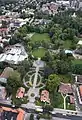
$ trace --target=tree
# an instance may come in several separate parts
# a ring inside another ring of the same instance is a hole
[[[20,77],[20,73],[16,71],[15,71],[13,72],[12,72],[7,81],[6,87],[8,94],[12,93],[12,96],[14,93],[14,96],[18,88],[22,86],[21,78]],[[11,91],[10,92],[10,90],[11,90]]]
[[[32,114],[31,113],[30,118],[29,120],[34,120],[34,114]]]
[[[37,115],[37,120],[40,120],[40,115]]]
[[[3,53],[3,49],[0,45],[0,54]]]
[[[60,74],[68,74],[66,73],[70,72],[71,68],[71,61],[65,60],[60,60],[56,61],[56,68],[57,68],[56,72]]]
[[[57,90],[57,88],[60,83],[60,77],[59,76],[55,74],[51,74],[48,78],[46,85],[46,88],[50,91],[48,92],[53,92]]]
[[[49,105],[44,105],[46,106],[43,106],[44,111],[49,112],[49,111],[53,111],[53,106]]]

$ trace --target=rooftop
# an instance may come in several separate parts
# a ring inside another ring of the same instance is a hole
[[[61,83],[61,85],[59,87],[59,92],[65,94],[69,94],[73,93],[72,87],[71,84],[67,83],[69,84],[65,83]]]

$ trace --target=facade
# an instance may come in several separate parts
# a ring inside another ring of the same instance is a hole
[[[23,98],[24,97],[25,89],[26,88],[21,87],[17,90],[16,97],[17,98]]]
[[[49,94],[50,93],[46,90],[43,90],[41,93],[40,99],[43,103],[44,102],[50,103]]]
[[[0,86],[0,100],[5,100],[6,96],[6,92],[5,87]]]

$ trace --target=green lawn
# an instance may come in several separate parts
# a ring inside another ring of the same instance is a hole
[[[35,57],[40,57],[40,58],[44,56],[46,51],[44,48],[39,48],[34,50],[33,49],[32,55]]]
[[[47,33],[42,34],[36,33],[31,37],[31,41],[33,42],[38,41],[48,41],[49,43],[50,39]]]
[[[63,44],[64,48],[69,49],[71,46],[71,42],[72,44],[71,40],[68,40],[64,41],[64,46]]]
[[[74,59],[73,61],[72,59],[72,63],[75,65],[76,64],[82,64],[82,60],[78,60]]]
[[[60,93],[56,92],[53,96],[53,94],[50,94],[50,98],[51,104],[54,108],[62,108],[63,110],[63,98]]]

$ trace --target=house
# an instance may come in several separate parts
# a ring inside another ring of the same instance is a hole
[[[5,100],[6,96],[6,91],[5,87],[1,86],[0,87],[0,100]]]
[[[43,103],[44,102],[50,103],[49,94],[50,93],[46,90],[42,90],[40,97],[40,99]]]
[[[73,94],[73,92],[71,84],[67,83],[61,83],[61,86],[60,84],[58,92],[65,94]]]
[[[23,98],[24,97],[25,89],[26,88],[21,87],[17,90],[16,97],[17,98]]]
[[[58,5],[57,3],[53,2],[49,3],[43,4],[42,8],[42,12],[46,14],[53,14],[57,13]]]
[[[8,108],[8,107],[2,107],[2,110],[9,113],[7,114],[9,116],[10,115],[11,118],[9,119],[24,120],[24,116],[25,116],[25,111],[20,108],[17,109]],[[14,115],[13,113],[17,113],[17,116]],[[3,119],[5,119],[5,116],[3,116]],[[12,113],[12,114],[11,113]],[[11,115],[10,114],[11,114]]]

